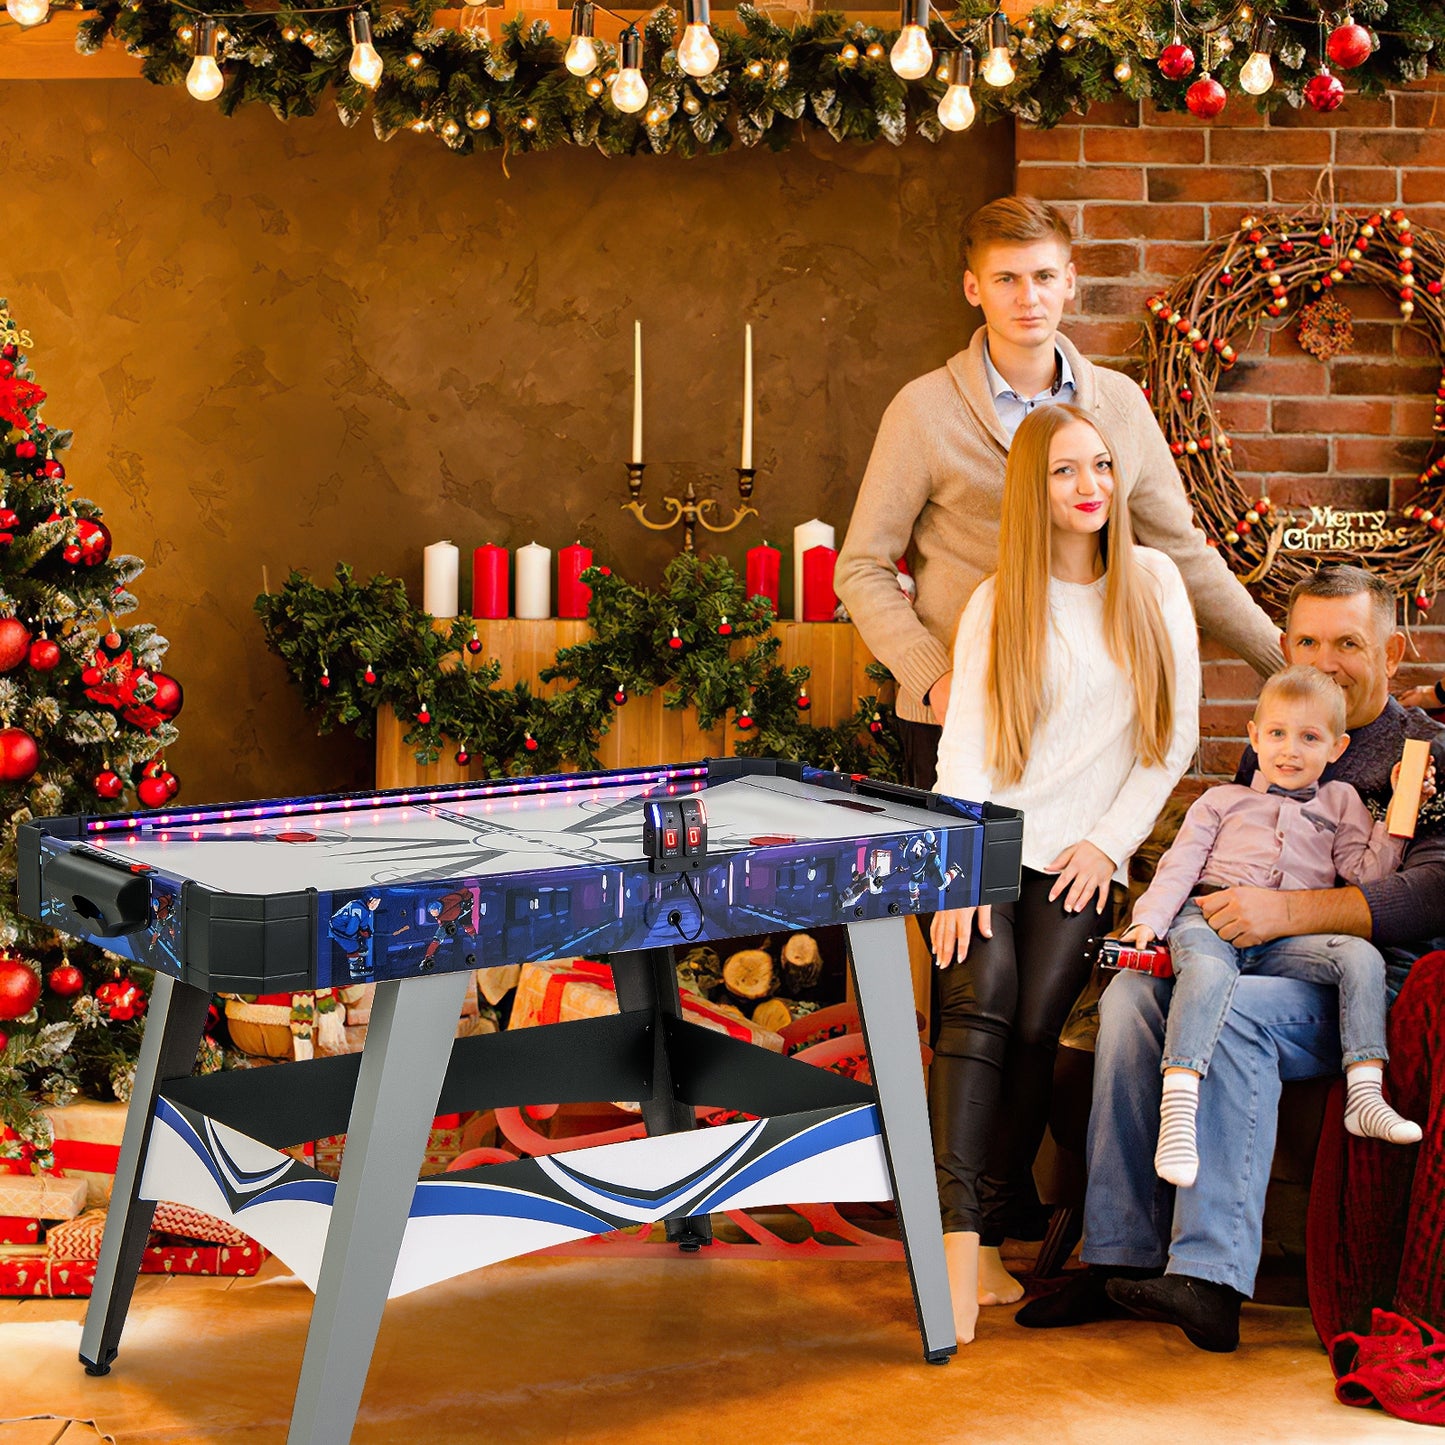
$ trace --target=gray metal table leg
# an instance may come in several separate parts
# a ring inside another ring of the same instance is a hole
[[[885,1150],[892,1179],[902,1241],[910,1273],[926,1359],[941,1364],[958,1349],[945,1261],[932,1147],[909,968],[904,917],[850,924],[846,926],[861,1020],[877,1094]]]
[[[115,1356],[155,1211],[155,1201],[137,1199],[157,1098],[163,1080],[191,1074],[205,1026],[210,999],[208,993],[159,973],[155,976],[90,1303],[87,1310],[79,1355],[89,1374],[106,1374]]]
[[[290,1445],[343,1445],[351,1436],[384,1307],[389,1292],[463,1000],[472,973],[466,971],[378,984],[359,1074],[288,1440]]]

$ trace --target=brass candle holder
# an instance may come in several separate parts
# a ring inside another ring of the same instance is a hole
[[[668,515],[666,520],[654,521],[647,517],[647,505],[640,500],[645,462],[627,462],[626,467],[630,500],[622,504],[623,509],[632,512],[640,524],[651,531],[667,531],[681,522],[683,526],[683,552],[691,554],[695,549],[695,533],[698,526],[711,533],[721,534],[733,531],[747,516],[757,516],[759,512],[750,504],[756,472],[755,468],[736,467],[741,504],[734,508],[730,521],[714,523],[706,519],[708,511],[720,516],[718,498],[698,498],[693,482],[689,479],[682,498],[663,496],[660,500]]]

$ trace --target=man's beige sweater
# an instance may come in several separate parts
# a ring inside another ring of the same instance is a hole
[[[898,679],[897,713],[910,721],[937,722],[922,697],[952,667],[951,644],[961,612],[978,583],[997,570],[1000,509],[1008,445],[983,368],[985,328],[979,328],[967,349],[901,389],[883,416],[836,568],[835,587],[867,645]],[[1117,482],[1126,489],[1136,541],[1169,554],[1180,570],[1202,629],[1266,675],[1282,666],[1277,625],[1258,607],[1198,529],[1172,456],[1138,384],[1120,374],[1092,365],[1060,334],[1056,339],[1076,378],[1075,405],[1097,417],[1113,448]],[[916,602],[911,605],[897,584],[895,560],[906,555],[917,584]]]

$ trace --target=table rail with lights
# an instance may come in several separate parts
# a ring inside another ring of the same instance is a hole
[[[292,1444],[349,1440],[386,1299],[487,1264],[589,1235],[661,1219],[684,1250],[707,1242],[710,1212],[771,1203],[895,1199],[926,1359],[942,1364],[955,1351],[904,928],[906,915],[1016,898],[1023,828],[1019,812],[777,761],[730,758],[694,764],[26,823],[19,832],[21,911],[158,973],[80,1355],[90,1373],[105,1374],[115,1357],[156,1202],[176,1199],[236,1224],[281,1257],[316,1293],[291,1424]],[[844,923],[872,1085],[771,1054],[683,1019],[673,963],[677,945]],[[378,984],[362,1053],[204,1076],[191,1076],[213,991],[258,994],[362,982]],[[640,1100],[647,1138],[418,1179],[430,1122],[438,1112],[617,1099]],[[455,1022],[474,967],[583,955],[609,957],[620,1013],[455,1041]],[[281,1151],[306,1140],[344,1132],[348,1139],[335,1181]],[[694,1130],[696,1105],[738,1110],[738,1122]]]

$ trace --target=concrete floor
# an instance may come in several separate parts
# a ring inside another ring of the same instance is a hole
[[[1011,1310],[986,1311],[979,1339],[946,1368],[921,1362],[906,1275],[898,1264],[713,1260],[706,1255],[642,1260],[532,1258],[499,1265],[395,1301],[387,1309],[354,1439],[360,1445],[472,1442],[523,1445],[695,1442],[699,1445],[821,1445],[882,1441],[895,1445],[1094,1445],[1232,1445],[1236,1442],[1400,1442],[1441,1438],[1435,1432],[1336,1403],[1325,1358],[1301,1309],[1247,1306],[1241,1348],[1233,1357],[1204,1355],[1170,1328],[1138,1322],[1040,1334],[1015,1328]],[[92,1419],[121,1445],[281,1445],[299,1370],[311,1295],[273,1258],[253,1280],[142,1277],[115,1370],[105,1379],[88,1378],[76,1361],[84,1301],[0,1301],[0,1418],[53,1414],[59,1423],[0,1424],[0,1445],[88,1445],[98,1434],[64,1418]]]

